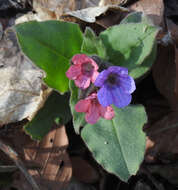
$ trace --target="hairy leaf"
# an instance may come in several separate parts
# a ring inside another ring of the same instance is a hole
[[[25,131],[35,140],[41,140],[49,131],[54,123],[58,124],[65,124],[71,119],[71,115],[69,106],[68,101],[69,103],[69,98],[68,94],[62,95],[54,91],[52,91],[54,92],[50,95],[45,103],[44,107],[39,110],[39,111],[32,121],[28,123],[25,127]]]
[[[20,24],[15,27],[17,34],[18,39],[23,52],[32,60],[35,64],[46,72],[46,77],[44,80],[48,86],[58,90],[59,92],[63,93],[68,90],[68,80],[65,74],[69,66],[69,61],[74,54],[80,53],[81,45],[82,45],[83,37],[78,25],[73,23],[68,23],[56,21],[48,21],[40,22],[32,21],[26,23]]]
[[[142,130],[143,124],[147,121],[147,117],[143,106],[137,105],[139,106],[129,106],[122,109],[114,108],[116,116],[111,120],[100,119],[96,124],[92,125],[88,124],[82,129],[81,134],[83,139],[92,153],[95,158],[107,171],[112,173],[118,176],[121,180],[126,181],[128,180],[130,176],[136,174],[137,171],[144,157],[145,143],[145,135]]]

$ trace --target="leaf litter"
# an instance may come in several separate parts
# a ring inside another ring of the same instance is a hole
[[[176,8],[178,4],[175,0],[167,1],[155,1],[141,0],[133,3],[121,1],[85,1],[81,2],[72,0],[69,4],[65,1],[39,1],[34,1],[33,8],[36,12],[35,14],[31,12],[24,15],[25,21],[30,20],[37,20],[60,19],[64,13],[75,17],[74,21],[78,22],[82,26],[91,25],[92,20],[95,32],[101,31],[114,24],[118,24],[122,18],[126,16],[129,11],[140,11],[147,15],[149,15],[154,24],[163,27],[158,36],[159,46],[158,45],[157,59],[153,65],[152,70],[138,86],[149,94],[140,97],[136,95],[136,101],[144,104],[150,121],[145,126],[145,131],[147,135],[147,149],[143,166],[145,163],[151,176],[159,182],[159,179],[154,176],[155,173],[161,177],[163,186],[157,186],[157,189],[168,189],[167,184],[172,188],[171,184],[177,185],[177,157],[178,153],[177,128],[177,88],[177,70],[178,58],[177,41],[178,27],[175,21],[177,14]],[[2,96],[2,102],[3,111],[0,112],[1,124],[6,124],[24,119],[29,118],[38,110],[43,100],[42,95],[42,85],[41,80],[43,73],[35,68],[19,51],[17,47],[14,47],[14,42],[4,42],[5,35],[0,28],[1,41],[0,45],[1,49],[1,61],[0,76],[7,76],[2,78],[0,84],[1,88],[1,92],[11,91],[9,96]],[[38,168],[35,170],[29,169],[30,174],[43,189],[50,187],[54,189],[64,185],[70,181],[72,173],[72,167],[69,156],[66,151],[68,142],[64,126],[59,127],[54,127],[44,139],[40,143],[33,141],[21,131],[21,136],[17,143],[14,139],[14,149],[23,153],[18,153],[28,169],[30,162]],[[69,11],[75,11],[79,9],[87,8],[95,12],[95,8],[88,8],[88,7],[105,5],[110,8],[99,13],[101,14],[93,15],[85,9],[89,15],[94,17],[88,20],[80,14],[80,21],[76,21],[79,17],[75,15],[82,11],[66,13]],[[142,178],[132,179],[135,184],[132,189],[138,190],[143,188],[152,189],[150,183]],[[20,172],[20,178],[15,178],[14,185],[20,189],[29,189],[29,184]],[[111,8],[111,3],[116,4],[128,4],[127,9],[121,9]],[[161,40],[164,35],[168,35],[172,42],[167,45]],[[127,187],[130,185],[122,184],[119,180],[115,183],[122,187]],[[75,165],[79,165],[80,161],[70,158]],[[113,22],[113,18],[118,14],[122,15]],[[17,94],[13,95],[17,90],[18,94],[18,99],[14,99]],[[103,169],[99,168],[102,177],[103,175]],[[167,17],[165,23],[163,16]],[[147,82],[150,75],[152,79]],[[143,86],[148,85],[146,90]],[[106,183],[113,183],[106,180]],[[69,189],[73,182],[70,182]],[[10,85],[13,80],[14,84]],[[31,17],[27,16],[31,13]],[[93,176],[98,174],[90,174]],[[74,171],[77,170],[73,167]],[[88,187],[84,186],[83,189]]]
[[[7,31],[1,40],[0,47],[1,50],[0,55],[0,61],[1,65],[0,72],[0,113],[0,125],[6,124],[22,120],[28,117],[30,118],[39,108],[40,104],[43,100],[42,96],[43,92],[41,87],[42,83],[41,79],[44,75],[42,71],[36,68],[20,51],[17,45],[15,34],[11,31]]]

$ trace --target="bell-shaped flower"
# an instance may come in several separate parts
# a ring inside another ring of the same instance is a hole
[[[114,111],[112,107],[110,106],[104,107],[98,102],[97,95],[96,93],[92,93],[91,95],[86,98],[79,101],[75,106],[75,110],[78,112],[82,112],[86,113],[85,118],[86,121],[91,124],[95,124],[99,119],[101,117],[106,118],[104,119],[111,120],[114,116]]]
[[[98,68],[98,66],[94,60],[84,54],[78,54],[74,56],[73,55],[72,62],[73,63],[70,67],[66,73],[66,75],[70,80],[74,80],[77,87],[82,88],[80,89],[85,89],[89,87],[91,81],[93,84],[95,80],[99,73],[97,72]]]
[[[126,68],[118,66],[112,66],[107,69],[102,71],[98,76],[94,84],[95,86],[100,87],[100,88],[97,94],[98,100],[101,105],[105,107],[110,105],[113,104],[118,107],[121,108],[126,106],[130,104],[132,96],[131,97],[131,93],[135,91],[136,88],[134,80],[131,76],[128,75],[128,71]]]

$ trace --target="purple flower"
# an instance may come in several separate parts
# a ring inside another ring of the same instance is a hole
[[[94,84],[95,86],[100,87],[100,88],[97,94],[98,100],[101,105],[105,107],[110,105],[113,104],[118,107],[121,108],[126,106],[130,104],[132,96],[131,97],[131,93],[135,91],[136,88],[134,80],[131,76],[128,75],[128,71],[126,68],[117,66],[112,66],[107,69],[102,71],[98,76]]]

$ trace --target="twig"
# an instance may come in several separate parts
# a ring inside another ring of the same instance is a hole
[[[0,149],[12,159],[16,165],[24,175],[28,181],[31,185],[34,190],[40,190],[39,186],[37,184],[33,178],[28,172],[23,163],[18,156],[18,154],[9,146],[5,144],[0,140]]]

